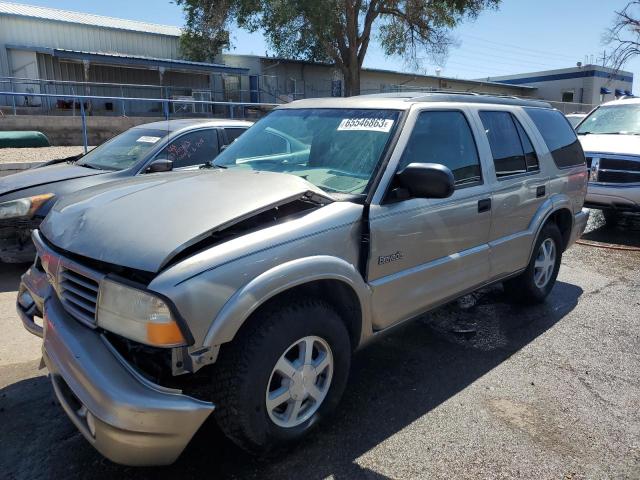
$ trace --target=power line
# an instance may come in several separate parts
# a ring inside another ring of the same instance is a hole
[[[471,38],[480,41],[507,48],[513,48],[519,50],[528,51],[550,56],[563,57],[569,59],[574,59],[574,57],[562,54],[552,52],[533,49],[523,47],[513,44],[506,43],[502,42],[497,42],[472,35],[468,34],[460,34],[461,36]]]
[[[503,57],[496,56],[484,53],[478,55],[482,55],[487,58],[487,62],[497,63],[508,66],[516,67],[520,67],[527,68],[526,65],[531,65],[536,66],[543,67],[547,69],[551,69],[564,68],[549,64],[545,64],[534,62],[527,60],[522,60],[520,61],[513,59],[515,61],[502,61]],[[456,53],[451,55],[454,58],[458,57],[465,58],[482,61],[483,57]],[[493,59],[498,57],[500,60]],[[508,58],[505,60],[509,60]],[[488,58],[493,57],[495,58]]]

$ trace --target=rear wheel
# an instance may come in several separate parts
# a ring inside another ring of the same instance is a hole
[[[532,257],[525,271],[517,277],[504,282],[505,291],[510,297],[519,302],[530,304],[542,302],[547,297],[554,285],[558,274],[562,255],[562,236],[557,226],[553,223],[549,223],[544,226],[537,239]]]
[[[214,378],[214,401],[217,406],[216,418],[223,432],[242,448],[254,453],[263,453],[301,438],[337,406],[346,385],[350,363],[351,347],[347,329],[338,315],[328,304],[316,299],[298,298],[284,305],[280,304],[259,313],[234,341],[221,351]]]

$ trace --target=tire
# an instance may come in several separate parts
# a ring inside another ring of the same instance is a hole
[[[217,408],[215,417],[221,429],[233,442],[250,453],[263,454],[302,438],[319,422],[333,411],[339,402],[346,385],[351,361],[351,345],[347,329],[338,314],[324,301],[306,297],[295,297],[284,303],[277,303],[256,314],[232,342],[223,347],[214,370],[213,399]],[[284,389],[290,397],[283,404],[277,405],[278,399],[268,406],[268,396],[277,397]],[[332,366],[318,366],[321,374],[316,377],[312,368],[303,365],[327,363],[327,359],[332,360]],[[294,376],[286,376],[276,369],[276,364],[285,365],[287,370],[294,366]],[[303,352],[302,343],[306,350],[311,343],[312,359],[302,363]],[[296,403],[301,412],[293,419]],[[279,363],[285,354],[289,364]],[[309,393],[313,387],[317,401]],[[308,339],[298,344],[301,339]]]
[[[616,226],[619,221],[620,217],[620,215],[614,210],[602,210],[602,214],[604,218],[606,226],[611,227],[612,227]]]
[[[563,249],[563,243],[562,236],[557,226],[553,223],[547,223],[541,231],[534,246],[532,257],[525,271],[517,277],[504,282],[505,291],[507,295],[519,303],[528,304],[534,304],[543,302],[554,286],[560,267]],[[548,255],[551,244],[554,253],[552,260]]]

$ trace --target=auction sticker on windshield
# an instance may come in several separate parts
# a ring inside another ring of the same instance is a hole
[[[142,136],[137,139],[137,142],[150,143],[154,143],[158,142],[161,138],[162,137],[148,136]]]
[[[381,118],[352,118],[350,119],[343,119],[340,123],[337,129],[339,131],[346,131],[350,130],[361,131],[368,131],[389,132],[394,123],[394,120]]]

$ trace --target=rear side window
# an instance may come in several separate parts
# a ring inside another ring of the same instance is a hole
[[[524,109],[536,125],[552,155],[554,161],[559,168],[569,167],[584,164],[585,160],[584,153],[575,133],[573,129],[562,113],[558,111],[546,109],[525,107]]]
[[[430,111],[420,113],[410,137],[400,162],[400,169],[411,163],[433,163],[445,165],[451,170],[454,176],[456,187],[468,186],[482,181],[480,162],[472,132],[463,113],[458,111]]]
[[[510,112],[496,111],[481,111],[479,114],[490,144],[497,178],[530,172],[538,170],[538,159],[529,138],[517,119]]]
[[[234,141],[243,133],[248,129],[245,128],[225,128],[225,130],[227,137],[228,143],[230,144]]]

